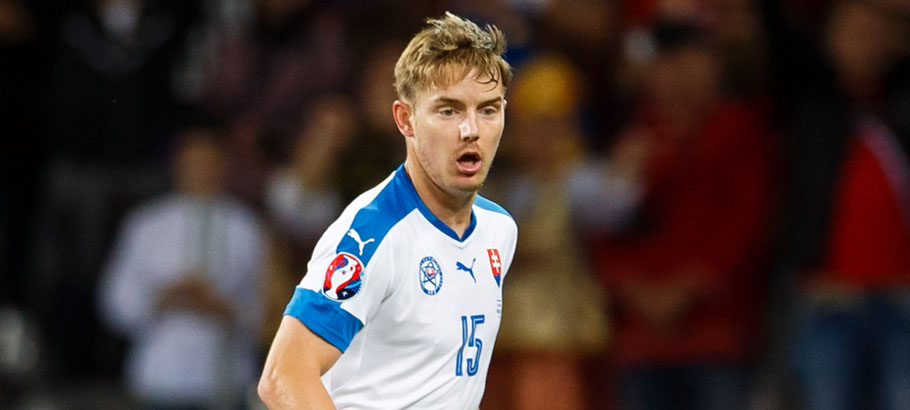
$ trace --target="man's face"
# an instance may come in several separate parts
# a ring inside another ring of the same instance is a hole
[[[504,125],[504,91],[501,82],[488,82],[486,77],[477,78],[476,70],[472,70],[466,77],[443,88],[433,88],[419,92],[410,106],[411,135],[406,134],[409,154],[415,157],[419,170],[411,170],[413,178],[426,178],[439,189],[452,196],[463,197],[476,193],[481,187],[486,178],[500,141]]]
[[[204,196],[213,196],[219,193],[223,188],[225,172],[224,158],[221,149],[214,142],[201,138],[186,141],[178,153],[175,164],[176,184],[185,193]],[[203,130],[191,130],[190,133],[203,133],[208,132]]]

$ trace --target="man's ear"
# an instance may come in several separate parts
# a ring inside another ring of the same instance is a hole
[[[409,104],[401,100],[396,100],[393,104],[393,116],[400,133],[406,137],[414,137],[414,130],[412,122],[413,112],[412,113],[413,107]]]

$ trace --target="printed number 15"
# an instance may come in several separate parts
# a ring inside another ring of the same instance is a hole
[[[466,361],[467,367],[467,375],[472,376],[476,375],[479,369],[479,365],[483,342],[475,336],[477,326],[485,322],[485,315],[472,315],[470,318],[470,328],[468,322],[469,316],[461,316],[462,328],[462,345],[458,352],[456,362],[456,376],[463,376],[463,367],[462,362]],[[476,353],[473,359],[469,358],[464,360],[464,351],[466,346],[476,348]]]

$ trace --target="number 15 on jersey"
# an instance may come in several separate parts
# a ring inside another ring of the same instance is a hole
[[[458,352],[456,360],[456,376],[464,376],[464,364],[466,364],[467,376],[473,376],[478,373],[483,341],[476,337],[476,328],[485,321],[485,315],[481,315],[461,316],[462,330],[462,344]],[[464,358],[464,353],[466,348],[476,348],[474,358]]]

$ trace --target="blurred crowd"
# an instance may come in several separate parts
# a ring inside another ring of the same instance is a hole
[[[229,0],[81,0],[67,2],[0,0],[0,127],[5,147],[0,162],[0,409],[258,409],[253,386],[283,310],[320,234],[354,196],[384,179],[404,158],[404,142],[392,122],[392,68],[411,34],[446,10],[505,31],[516,76],[507,91],[507,127],[484,194],[510,211],[519,225],[519,249],[505,285],[503,319],[482,409],[766,410],[910,409],[910,3],[906,0]]]

